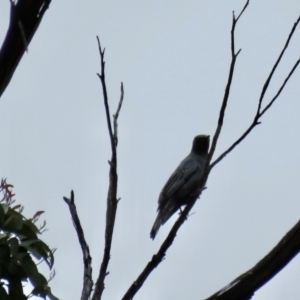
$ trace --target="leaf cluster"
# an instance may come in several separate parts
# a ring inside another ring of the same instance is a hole
[[[0,201],[0,300],[20,300],[27,299],[32,296],[37,296],[45,299],[47,295],[52,300],[59,300],[51,292],[47,279],[40,273],[34,260],[40,261],[44,261],[51,270],[54,260],[53,251],[42,240],[38,238],[45,226],[45,222],[41,229],[34,225],[43,211],[37,212],[31,219],[27,219],[22,215],[23,207],[19,205],[13,206],[14,202],[11,198],[15,195],[11,192],[12,185],[7,184],[6,180],[2,180],[0,186],[0,190],[3,194],[3,198]],[[24,295],[23,286],[26,282],[30,282],[34,288],[28,296]]]

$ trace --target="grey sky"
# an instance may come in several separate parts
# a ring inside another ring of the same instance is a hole
[[[94,280],[102,257],[108,175],[108,160],[111,156],[100,82],[96,75],[99,70],[99,58],[96,40],[97,34],[106,50],[106,74],[111,112],[115,112],[120,94],[120,82],[124,81],[125,97],[119,120],[119,195],[122,199],[119,205],[104,299],[120,299],[158,248],[177,217],[172,217],[160,230],[154,242],[148,236],[155,218],[159,192],[171,173],[190,150],[194,135],[214,133],[227,78],[230,61],[230,33],[233,9],[238,13],[246,1],[95,1],[53,1],[18,68],[0,103],[1,177],[7,177],[9,182],[15,185],[16,199],[25,206],[25,215],[30,216],[37,210],[44,210],[49,230],[42,238],[52,247],[59,248],[55,254],[55,267],[57,274],[51,285],[54,293],[63,299],[79,299],[82,283],[82,257],[67,207],[61,198],[74,189],[76,203],[92,254]],[[279,99],[246,140],[221,162],[212,172],[207,183],[207,189],[193,209],[194,213],[181,228],[175,241],[164,261],[150,276],[135,299],[203,299],[227,284],[262,258],[299,219],[300,171],[299,115],[300,107],[300,73],[298,69]],[[253,118],[262,86],[300,12],[300,2],[293,0],[278,1],[252,0],[236,30],[236,49],[242,48],[237,64],[224,126],[216,154],[223,152],[247,127]],[[274,299],[299,299],[300,287],[296,280],[299,276],[300,260],[297,256],[280,274],[254,296],[253,300]],[[267,101],[274,95],[300,53],[300,28],[298,28],[266,96]],[[9,1],[0,1],[0,37],[2,42],[8,25]]]

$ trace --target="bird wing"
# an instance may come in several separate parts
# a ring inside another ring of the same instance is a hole
[[[186,184],[197,171],[200,168],[198,160],[194,157],[189,156],[184,159],[170,177],[162,190],[160,194],[159,201],[159,205],[161,206],[163,202],[164,202],[174,195],[182,186]]]

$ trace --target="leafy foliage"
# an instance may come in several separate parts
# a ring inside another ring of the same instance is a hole
[[[38,238],[38,234],[41,234],[45,229],[45,222],[39,229],[35,224],[39,217],[44,211],[38,211],[31,219],[27,219],[22,215],[23,207],[20,205],[13,206],[15,200],[13,200],[14,195],[12,191],[13,186],[7,183],[5,179],[2,179],[0,185],[0,192],[4,195],[0,201],[0,300],[25,300],[32,296],[37,296],[46,299],[46,297],[52,300],[59,300],[52,294],[48,283],[52,278],[48,280],[39,272],[36,264],[33,259],[40,261],[44,261],[51,269],[53,265],[54,261],[53,251],[43,241]],[[23,289],[23,284],[29,281],[34,288],[29,295],[25,295]],[[53,272],[51,278],[55,273]]]

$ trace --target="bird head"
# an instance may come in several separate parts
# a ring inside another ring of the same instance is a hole
[[[198,155],[204,155],[208,153],[209,144],[210,140],[210,136],[208,135],[197,135],[194,139],[193,141],[192,152]]]

